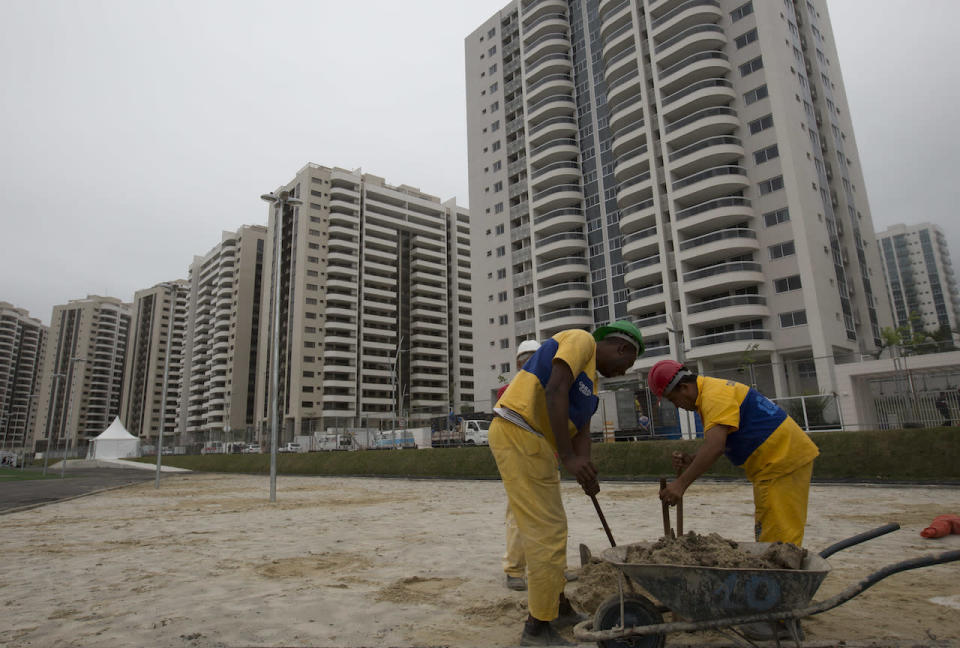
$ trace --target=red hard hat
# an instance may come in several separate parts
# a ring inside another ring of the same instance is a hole
[[[652,392],[656,395],[658,399],[662,397],[666,389],[678,372],[684,368],[682,364],[674,360],[661,360],[654,365],[649,372],[648,377],[648,385]]]

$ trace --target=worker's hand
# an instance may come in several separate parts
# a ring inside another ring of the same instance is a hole
[[[686,489],[679,482],[675,480],[670,482],[669,482],[665,488],[660,490],[659,496],[662,501],[670,505],[675,505],[680,501]]]
[[[591,460],[585,456],[575,454],[571,454],[561,459],[567,471],[575,477],[579,483],[583,484],[591,482],[596,480],[597,471]]]
[[[595,477],[592,481],[586,482],[579,482],[585,494],[589,496],[594,496],[600,491],[599,482]]]
[[[687,468],[693,461],[693,455],[679,451],[674,451],[672,454],[672,463],[674,469],[678,474]]]

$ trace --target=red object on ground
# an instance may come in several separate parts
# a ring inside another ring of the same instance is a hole
[[[921,536],[927,538],[936,538],[943,537],[950,534],[960,534],[960,516],[954,515],[941,515],[936,517],[930,525],[921,532]]]

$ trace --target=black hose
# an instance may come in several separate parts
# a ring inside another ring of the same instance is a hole
[[[889,523],[859,534],[833,544],[823,550],[819,553],[820,557],[826,558],[835,553],[847,548],[874,538],[900,529],[899,523]]]

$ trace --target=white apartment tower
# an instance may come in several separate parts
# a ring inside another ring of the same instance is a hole
[[[35,451],[48,447],[53,451],[76,450],[81,453],[91,440],[105,430],[120,413],[126,352],[130,325],[130,305],[116,298],[91,295],[53,308],[46,350],[44,354],[41,385],[33,436]]]
[[[48,328],[37,319],[30,317],[28,312],[9,303],[0,301],[0,437],[0,449],[26,448],[30,442],[31,424],[36,414],[36,399],[39,389],[41,364]]]
[[[281,218],[279,364],[280,442],[335,427],[391,428],[404,418],[407,424],[446,414],[449,408],[469,411],[474,405],[469,214],[451,199],[445,202],[408,185],[390,186],[381,177],[308,163],[282,190],[303,202],[300,206],[287,205]],[[271,415],[271,377],[278,207],[270,207],[261,316],[261,341],[257,371],[257,423],[263,439],[269,438]]]
[[[180,423],[184,432],[182,441],[185,445],[200,444],[210,441],[252,441],[254,436],[255,369],[260,343],[260,309],[267,230],[264,226],[243,226],[235,232],[223,232],[221,242],[204,255],[195,257],[189,269],[189,304],[180,406]]]
[[[939,226],[927,223],[912,225],[896,224],[877,234],[883,257],[885,278],[896,327],[906,326],[911,329],[933,332],[946,326],[955,334],[960,320],[960,296],[946,239]]]
[[[180,423],[179,408],[184,362],[184,350],[190,292],[188,281],[177,280],[164,283],[136,292],[132,306],[130,338],[128,342],[125,377],[121,408],[121,420],[130,433],[156,444],[162,423],[166,444],[176,444],[183,429]],[[167,386],[165,402],[163,390],[165,377]]]
[[[640,326],[649,349],[634,368],[643,372],[663,356],[683,359],[702,372],[720,374],[737,366],[746,353],[761,371],[756,380],[770,395],[832,390],[834,355],[874,348],[889,316],[870,213],[825,0],[514,0],[465,39],[470,190],[475,262],[474,302],[487,305],[490,317],[476,318],[476,345],[483,354],[477,377],[478,398],[492,398],[501,374],[510,374],[517,342],[530,337],[543,339],[564,328],[590,328],[627,317]]]

